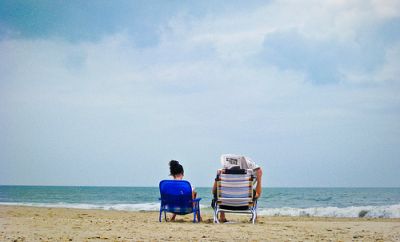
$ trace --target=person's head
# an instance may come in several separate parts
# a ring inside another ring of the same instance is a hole
[[[179,164],[179,162],[175,160],[171,160],[169,163],[170,169],[170,175],[174,177],[175,178],[183,177],[184,173],[184,171],[183,166]]]

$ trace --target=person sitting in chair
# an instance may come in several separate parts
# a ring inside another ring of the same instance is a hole
[[[244,156],[238,155],[226,154],[221,156],[221,164],[223,169],[226,170],[245,169],[245,170],[249,169],[253,170],[256,179],[255,181],[256,183],[254,191],[254,199],[260,198],[262,191],[262,181],[261,183],[262,175],[262,170],[260,166],[259,166],[249,158]],[[214,202],[217,196],[217,179],[214,182],[212,191],[214,198],[212,203],[213,209],[215,205]],[[224,212],[220,212],[220,222],[227,222]],[[217,177],[221,171],[222,170],[218,170]]]
[[[170,176],[172,176],[174,180],[182,180],[184,176],[184,171],[183,167],[179,162],[175,160],[171,160],[169,163],[170,169]],[[197,193],[194,189],[194,187],[192,187],[192,199],[195,199],[197,195]],[[174,221],[176,216],[176,214],[173,214],[170,220],[170,221]],[[198,220],[201,221],[201,217],[199,217]]]

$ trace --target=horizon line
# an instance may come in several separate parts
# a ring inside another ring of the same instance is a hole
[[[14,187],[18,186],[27,187],[92,187],[113,188],[158,188],[158,186],[141,186],[115,185],[30,185],[22,184],[24,185],[18,184],[0,184],[0,186],[5,187]],[[268,188],[400,188],[400,186],[264,186],[263,189]],[[212,186],[196,186],[196,188],[212,188]]]

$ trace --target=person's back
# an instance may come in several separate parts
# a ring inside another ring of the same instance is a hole
[[[175,160],[171,160],[169,163],[170,169],[170,176],[172,176],[174,180],[182,180],[184,176],[184,171],[183,167],[179,162]],[[192,189],[192,199],[195,199],[197,195],[197,194],[194,190],[193,186]],[[173,214],[170,220],[173,221],[175,220],[176,214]],[[200,221],[201,220],[201,216],[197,219]]]

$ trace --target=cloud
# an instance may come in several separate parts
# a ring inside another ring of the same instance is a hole
[[[398,61],[400,58],[400,43],[390,46],[386,49],[384,57],[384,61],[376,68],[371,71],[367,72],[367,73],[355,70],[348,72],[344,71],[345,78],[349,83],[358,84],[356,85],[365,84],[382,85],[382,83],[388,82],[392,83],[397,86],[399,82],[400,71],[400,65]]]
[[[214,57],[221,61],[232,63],[264,63],[287,70],[302,72],[313,83],[335,83],[346,81],[343,72],[357,71],[370,72],[380,67],[384,60],[386,49],[400,41],[399,31],[395,30],[400,21],[395,14],[390,14],[388,9],[398,9],[397,3],[388,1],[383,3],[351,1],[327,1],[323,2],[315,1],[292,2],[280,1],[264,5],[255,9],[246,9],[242,11],[217,15],[209,15],[200,19],[194,19],[189,16],[180,15],[172,19],[165,28],[161,30],[164,48],[169,48],[190,55],[190,51],[198,53],[205,49],[206,57]]]
[[[165,174],[161,171],[169,158],[182,159],[190,170],[198,170],[200,174],[191,174],[194,180],[203,185],[209,185],[205,180],[212,180],[213,172],[218,166],[218,154],[229,152],[249,154],[270,172],[271,181],[281,181],[270,185],[292,185],[335,184],[327,178],[325,168],[352,184],[370,184],[370,180],[388,177],[385,184],[395,184],[391,171],[399,167],[394,161],[398,157],[399,101],[398,63],[399,55],[398,40],[390,26],[397,21],[397,15],[384,6],[373,8],[377,2],[363,3],[356,1],[310,1],[299,3],[280,1],[254,7],[247,7],[235,12],[227,11],[220,13],[213,11],[194,16],[182,10],[161,22],[148,20],[155,26],[150,32],[157,32],[157,41],[148,46],[144,46],[133,40],[132,29],[126,28],[96,33],[94,38],[72,41],[50,31],[39,38],[16,38],[9,36],[0,40],[0,113],[2,117],[0,124],[4,129],[0,157],[2,167],[11,169],[14,176],[28,161],[38,165],[29,169],[38,172],[42,169],[62,177],[61,181],[70,182],[74,181],[58,169],[69,170],[68,174],[77,174],[75,182],[82,184],[114,183],[151,185]],[[138,173],[134,179],[128,171],[143,161],[154,169],[154,178]],[[368,179],[362,173],[353,178],[343,172],[347,165],[375,178]],[[107,167],[112,162],[119,167],[120,180],[116,182]],[[85,179],[80,176],[95,167],[98,173]],[[372,173],[383,163],[389,168],[378,175]],[[299,181],[283,181],[281,176],[301,177]],[[305,175],[301,171],[312,170],[317,166],[319,174]],[[13,160],[14,164],[5,164],[4,160]],[[40,176],[34,176],[33,180],[40,182]]]
[[[400,17],[400,4],[398,1],[394,0],[385,0],[381,1],[377,0],[372,0],[374,1],[371,1],[372,8],[380,18],[389,18]]]

